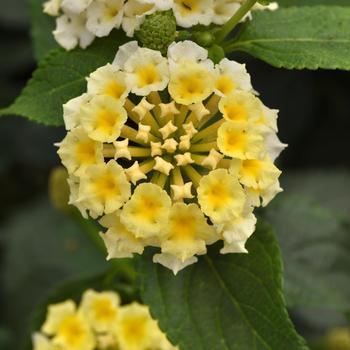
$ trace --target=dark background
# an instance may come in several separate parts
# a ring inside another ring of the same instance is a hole
[[[0,254],[0,349],[15,349],[14,344],[23,337],[30,312],[56,282],[80,275],[88,269],[98,269],[104,264],[103,259],[62,214],[53,209],[47,197],[48,178],[52,168],[60,164],[53,143],[62,139],[65,131],[61,128],[41,126],[20,118],[11,116],[0,118]],[[350,168],[349,143],[350,119],[350,72],[334,71],[290,71],[274,68],[254,59],[237,55],[237,59],[246,62],[254,86],[267,106],[280,109],[279,127],[281,140],[289,144],[279,160],[279,165],[287,176],[299,182],[301,172],[310,171],[333,172]],[[7,106],[18,95],[35,68],[29,32],[29,23],[24,0],[0,0],[0,107]],[[300,331],[305,334],[321,332],[329,325],[311,323],[319,318],[318,314],[304,315],[292,311]],[[342,323],[342,319],[336,315],[332,315],[335,324]],[[85,262],[87,252],[95,258]],[[69,229],[75,232],[73,236],[66,234]]]

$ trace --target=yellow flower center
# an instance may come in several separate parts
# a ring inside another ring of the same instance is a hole
[[[145,341],[144,340],[148,335],[146,331],[146,325],[148,321],[147,318],[140,316],[142,317],[135,317],[128,319],[124,320],[121,329],[123,336],[125,342],[131,344],[131,345],[135,345],[139,343],[141,344]]]
[[[96,194],[102,199],[106,199],[112,197],[121,195],[121,190],[118,185],[115,178],[111,173],[107,172],[98,178],[93,182]]]
[[[187,98],[192,96],[193,95],[197,95],[202,94],[205,87],[202,82],[201,78],[198,76],[194,76],[192,77],[188,77],[184,79],[183,80],[183,96]]]
[[[230,196],[225,185],[225,184],[217,182],[217,183],[212,184],[212,185],[208,190],[207,195],[209,203],[210,202],[213,207],[218,208],[225,206],[226,202],[230,199]]]
[[[216,87],[219,91],[225,95],[227,95],[232,92],[235,88],[236,87],[235,84],[231,78],[227,76],[223,75],[222,75],[217,79],[216,83]]]
[[[156,219],[158,211],[163,207],[153,199],[156,199],[152,197],[143,197],[139,204],[137,208],[137,215],[141,217],[150,223],[152,223],[156,222]]]
[[[180,216],[173,218],[170,222],[172,235],[171,239],[172,238],[179,240],[185,240],[192,239],[196,233],[195,231],[196,225],[196,224],[193,217],[188,215],[180,215]]]
[[[118,14],[120,10],[121,9],[117,6],[109,6],[106,10],[105,16],[110,20],[111,20],[118,15]]]
[[[228,134],[226,137],[227,143],[229,146],[231,150],[242,150],[245,146],[246,136],[243,134],[231,134],[233,135]]]
[[[188,63],[184,62],[182,66],[178,68],[176,72],[174,72],[171,78],[169,85],[169,91],[172,97],[176,100],[183,104],[187,105],[198,102],[202,101],[210,95],[212,91],[214,85],[213,78],[206,68],[198,64]]]
[[[105,87],[104,94],[108,95],[117,99],[118,101],[126,90],[126,87],[118,82],[113,80]]]
[[[226,106],[225,111],[225,115],[229,120],[234,121],[247,121],[248,117],[248,114],[246,109],[243,105],[237,104],[233,104],[233,103]]]
[[[83,342],[86,336],[86,331],[82,325],[80,320],[75,316],[70,316],[65,319],[60,326],[58,333],[58,336],[62,337],[66,343],[68,347],[71,346],[73,347],[78,346]]]
[[[254,177],[258,177],[257,176],[261,170],[261,161],[259,160],[244,160],[242,163],[242,170],[246,175]]]
[[[95,314],[96,319],[100,320],[101,321],[111,321],[115,319],[116,315],[116,311],[112,304],[110,300],[109,300],[105,298],[104,299],[100,299],[95,301],[93,305],[93,309]]]
[[[176,3],[180,6],[182,14],[187,15],[193,12],[195,12],[198,7],[198,1],[196,0],[175,0],[175,4]]]
[[[158,72],[156,67],[152,64],[148,64],[144,66],[143,66],[138,69],[136,73],[138,78],[138,86],[141,88],[151,84],[153,84],[160,81],[161,79]]]
[[[95,142],[92,140],[83,140],[85,141],[78,142],[76,146],[76,156],[78,160],[81,164],[92,164],[96,161],[95,146]]]
[[[96,129],[98,129],[104,133],[108,134],[108,135],[113,133],[115,131],[115,127],[118,122],[120,118],[119,114],[118,113],[107,110],[103,110],[98,113],[98,115],[96,119]]]

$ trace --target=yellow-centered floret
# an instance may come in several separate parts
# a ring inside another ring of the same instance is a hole
[[[85,291],[83,295],[80,307],[80,312],[82,313],[83,317],[87,319],[93,329],[98,332],[106,332],[110,331],[114,328],[116,323],[119,310],[120,300],[119,296],[116,293],[107,291],[103,292],[97,292],[90,289]]]
[[[242,187],[236,178],[229,174],[228,170],[222,169],[217,169],[212,171],[207,175],[201,178],[197,192],[198,192],[198,201],[204,213],[210,217],[213,222],[218,223],[227,221],[240,215],[243,209],[245,201],[245,195]]]
[[[143,183],[137,186],[130,200],[124,206],[120,217],[121,221],[130,231],[134,232],[136,237],[142,237],[146,238],[151,236],[164,234],[163,230],[167,223],[168,218],[171,205],[171,200],[167,193],[158,186],[150,183]]]
[[[169,222],[165,229],[166,238],[162,241],[161,248],[162,252],[173,255],[183,262],[196,254],[200,255],[206,253],[206,246],[215,242],[219,238],[214,228],[208,224],[203,214],[198,205],[194,204],[175,203],[170,210]]]
[[[52,336],[52,343],[64,349],[81,350],[93,350],[95,346],[95,340],[92,331],[88,322],[78,311],[74,302],[68,299],[68,301],[50,306],[46,320],[41,330],[46,334]]]
[[[120,136],[121,130],[127,119],[127,114],[122,104],[111,96],[103,95],[98,95],[93,97],[90,102],[82,107],[80,116],[81,124],[83,128],[91,139],[102,142],[112,142]]]
[[[225,122],[218,128],[218,138],[217,143],[219,149],[224,155],[244,160],[245,159],[251,159],[258,158],[260,154],[264,151],[263,144],[263,137],[259,134],[257,129],[253,126],[246,123],[241,123]]]
[[[86,206],[90,208],[99,215],[112,213],[122,207],[124,203],[128,200],[131,194],[131,187],[121,166],[117,164],[114,160],[110,160],[107,164],[101,163],[103,164],[92,165],[86,169],[85,175],[81,180],[79,191],[79,201],[84,202]]]

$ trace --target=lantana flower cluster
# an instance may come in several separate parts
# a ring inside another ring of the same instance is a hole
[[[85,217],[100,218],[99,222],[108,230],[101,234],[108,251],[108,258],[131,257],[134,253],[142,254],[146,246],[160,247],[160,252],[154,255],[153,260],[177,272],[186,266],[197,261],[197,255],[206,254],[207,246],[221,240],[224,244],[221,254],[246,252],[245,242],[254,231],[256,219],[253,213],[254,207],[265,206],[281,190],[278,179],[281,172],[273,162],[285,146],[277,137],[277,110],[271,110],[262,103],[252,88],[249,75],[243,65],[225,58],[215,66],[208,58],[208,51],[188,40],[170,45],[167,57],[147,48],[140,48],[135,40],[120,47],[113,63],[98,69],[87,78],[87,92],[64,105],[64,117],[67,135],[59,145],[58,153],[70,176],[70,203],[78,207]]]
[[[56,28],[53,33],[56,40],[61,46],[68,50],[72,49],[78,45],[84,49],[91,44],[95,37],[106,37],[114,28],[122,28],[129,37],[133,36],[135,31],[139,29],[146,17],[158,11],[166,11],[171,10],[174,14],[177,25],[185,28],[189,28],[199,24],[204,25],[214,24],[221,25],[227,22],[231,17],[240,7],[242,0],[50,0],[44,3],[44,12],[52,16],[58,17],[56,23]],[[256,5],[253,9],[275,9],[278,5],[274,3],[267,6]]]
[[[71,299],[57,304],[49,305],[45,322],[42,326],[41,331],[33,335],[33,350],[132,350],[180,350],[173,346],[159,328],[157,321],[151,318],[148,307],[135,302],[121,306],[120,296],[116,292],[110,291],[98,292],[91,289],[84,292],[79,306]]]

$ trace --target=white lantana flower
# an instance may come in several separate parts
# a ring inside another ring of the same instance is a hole
[[[252,87],[251,83],[250,76],[247,72],[245,64],[240,64],[236,62],[230,60],[224,57],[216,67],[218,77],[215,84],[216,91],[220,96],[227,95],[231,94],[235,89],[247,91],[252,91]]]
[[[188,28],[198,25],[208,25],[212,24],[221,25],[225,24],[236,12],[242,4],[242,0],[122,0],[47,0],[43,6],[43,11],[52,16],[58,17],[58,27],[55,31],[55,38],[60,45],[68,50],[74,48],[80,40],[80,45],[83,49],[90,44],[95,36],[100,37],[107,36],[115,28],[122,28],[128,37],[133,37],[136,30],[139,30],[147,17],[156,12],[172,11],[171,19],[172,18],[178,27]],[[278,7],[275,2],[267,6],[255,5],[253,9],[260,10],[265,9],[274,10]],[[243,20],[251,17],[250,11]],[[69,25],[72,21],[73,25]]]
[[[178,25],[187,28],[197,25],[197,24],[208,25],[212,22],[213,14],[213,0],[200,0],[202,1],[194,0],[174,0],[173,11]]]
[[[153,4],[157,11],[166,11],[171,9],[173,5],[173,0],[139,0],[140,3],[147,4]]]
[[[75,14],[79,14],[81,13],[88,8],[88,6],[95,0],[62,0],[62,9],[66,12],[74,13]]]
[[[127,36],[132,37],[135,31],[139,29],[144,20],[147,15],[154,13],[157,9],[154,3],[136,0],[128,0],[124,7],[124,16],[122,22],[122,27],[125,32]]]
[[[56,23],[56,28],[53,32],[53,34],[58,43],[67,50],[72,50],[78,45],[83,49],[90,45],[94,39],[95,35],[89,31],[86,27],[86,14],[75,14],[66,12],[67,13],[57,18]]]
[[[132,92],[141,96],[146,96],[152,91],[158,91],[162,90],[167,86],[169,79],[169,69],[167,60],[159,52],[145,48],[138,48],[127,60],[124,65],[124,71],[127,72],[127,79],[131,87]]]
[[[43,9],[44,13],[45,13],[52,16],[57,16],[59,15],[60,7],[61,9],[62,0],[48,0],[50,1],[46,1],[43,5]]]
[[[89,31],[98,37],[102,37],[106,36],[115,28],[119,28],[121,24],[123,17],[123,10],[124,0],[100,0],[94,2],[88,7],[87,12],[87,21],[86,26]]]
[[[245,245],[250,236],[254,233],[257,220],[253,213],[250,212],[244,216],[243,215],[239,217],[225,225],[222,230],[222,234],[224,239],[224,247],[219,251],[223,254],[234,253],[248,253]]]
[[[240,3],[239,1],[235,0],[213,0],[213,23],[217,24],[218,25],[222,25],[226,23],[239,8],[241,4]]]

